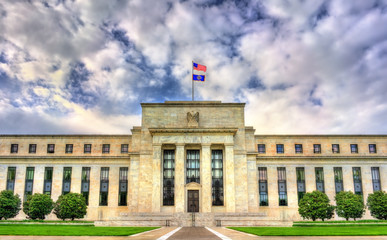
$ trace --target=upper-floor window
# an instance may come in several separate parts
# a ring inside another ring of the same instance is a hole
[[[358,145],[356,144],[350,144],[351,153],[358,153]]]
[[[55,151],[55,144],[48,144],[47,147],[47,153],[54,153]]]
[[[303,153],[303,151],[302,144],[295,144],[295,153]]]
[[[369,144],[369,153],[377,153],[376,146],[376,144]]]
[[[339,144],[332,144],[332,153],[340,153],[340,151]]]
[[[37,145],[35,144],[29,144],[29,153],[36,153],[36,151]]]
[[[321,144],[315,144],[313,145],[314,153],[321,153]]]
[[[102,149],[102,153],[109,153],[110,151],[110,144],[103,144]]]
[[[128,144],[121,144],[121,153],[128,153]]]
[[[266,151],[265,144],[258,144],[258,153],[266,153]]]
[[[65,153],[73,153],[73,144],[66,144]]]
[[[13,153],[18,153],[18,144],[11,144],[11,148],[10,152]]]
[[[93,145],[89,144],[84,144],[84,153],[91,153],[91,146]]]
[[[276,144],[276,147],[277,153],[284,153],[284,145],[282,144]]]

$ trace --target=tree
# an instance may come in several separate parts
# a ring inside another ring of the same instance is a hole
[[[45,216],[49,214],[52,210],[54,206],[54,203],[50,196],[46,194],[42,194],[36,193],[33,195],[31,195],[27,197],[27,201],[23,203],[23,212],[31,219],[45,219]]]
[[[299,207],[298,211],[301,216],[305,219],[311,219],[314,221],[317,219],[322,219],[323,222],[326,219],[331,219],[333,215],[334,211],[334,206],[330,205],[330,201],[328,197],[325,193],[318,191],[314,191],[310,193],[306,193],[300,201],[299,203]]]
[[[336,211],[339,217],[345,218],[348,222],[349,218],[354,218],[352,219],[356,220],[356,218],[361,218],[365,211],[365,207],[364,205],[363,198],[361,195],[357,195],[350,191],[343,191],[339,193],[338,193],[335,198],[336,202]]]
[[[5,219],[12,218],[16,216],[19,213],[21,204],[21,200],[18,194],[14,195],[12,191],[8,190],[4,190],[0,192],[0,220],[4,218]]]
[[[69,193],[65,195],[61,195],[58,199],[55,204],[54,210],[54,214],[59,218],[63,220],[67,218],[73,220],[76,218],[82,218],[86,215],[87,209],[85,198],[80,194],[76,193]]]
[[[372,216],[378,219],[382,219],[387,220],[387,193],[383,191],[377,191],[368,195],[367,201],[367,205],[370,211]]]

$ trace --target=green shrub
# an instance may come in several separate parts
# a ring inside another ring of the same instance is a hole
[[[4,218],[5,219],[12,218],[16,216],[19,213],[21,204],[21,200],[18,194],[14,195],[12,191],[8,190],[4,190],[0,192],[0,220]]]
[[[335,196],[336,204],[336,211],[338,215],[339,216],[345,218],[348,222],[349,218],[353,218],[356,222],[356,218],[361,218],[365,212],[365,208],[362,195],[357,195],[350,191],[342,191]]]
[[[54,214],[60,219],[64,220],[67,218],[72,220],[72,221],[76,218],[83,218],[86,214],[87,210],[87,206],[85,200],[85,199],[81,194],[75,193],[68,193],[68,194],[60,196],[55,204],[54,210]]]
[[[370,211],[372,216],[378,219],[382,219],[387,220],[387,193],[383,191],[377,191],[368,195],[367,201],[367,205]]]
[[[49,214],[52,210],[54,206],[54,203],[50,196],[46,194],[42,194],[36,193],[33,195],[31,195],[27,197],[27,201],[23,203],[23,212],[31,219],[45,219],[45,216]]]
[[[326,194],[319,191],[314,191],[310,193],[306,193],[300,201],[299,203],[299,207],[298,211],[301,216],[305,219],[311,219],[314,221],[317,219],[322,219],[323,221],[326,219],[331,219],[333,215],[334,211],[334,206],[330,205],[330,201],[327,195]]]

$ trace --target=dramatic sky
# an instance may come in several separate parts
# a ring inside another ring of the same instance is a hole
[[[0,134],[68,134],[77,133],[130,134],[130,129],[141,124],[141,102],[159,102],[181,100],[191,100],[191,60],[207,65],[207,82],[196,84],[196,99],[246,103],[246,125],[254,126],[258,134],[387,134],[387,0],[338,0],[328,1],[318,0],[308,1],[302,0],[238,1],[202,0],[174,1],[147,0],[38,1],[2,0],[0,4]]]

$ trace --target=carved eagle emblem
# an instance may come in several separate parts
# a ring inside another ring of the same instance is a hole
[[[199,112],[196,112],[196,113],[192,111],[193,112],[188,112],[187,115],[187,119],[188,123],[198,123],[199,121]]]

